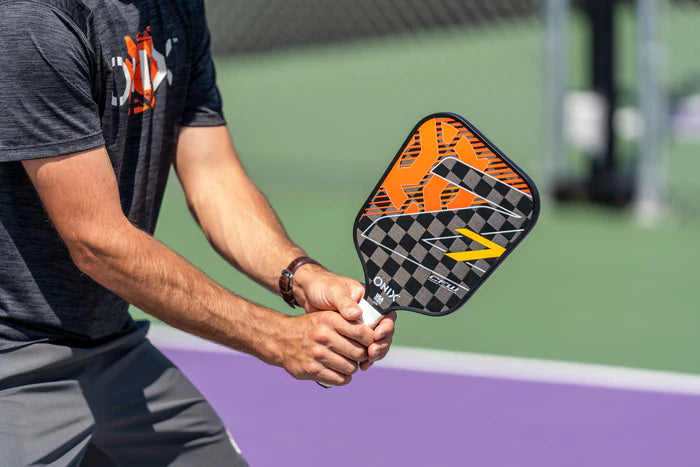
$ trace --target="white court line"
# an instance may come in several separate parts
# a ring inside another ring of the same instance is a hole
[[[377,367],[415,371],[516,380],[523,381],[588,386],[617,389],[657,392],[700,396],[700,375],[593,364],[472,353],[397,346],[393,346],[388,356],[376,364]],[[164,325],[153,325],[148,336],[155,345],[162,348],[235,354],[244,355],[238,352]]]

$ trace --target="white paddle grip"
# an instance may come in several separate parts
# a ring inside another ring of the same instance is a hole
[[[374,328],[377,322],[384,316],[376,310],[372,305],[363,298],[359,303],[360,308],[361,308],[363,313],[361,318],[363,322],[372,328]]]

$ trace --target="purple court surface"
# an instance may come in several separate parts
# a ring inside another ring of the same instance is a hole
[[[700,395],[687,392],[636,390],[607,387],[433,372],[381,367],[357,375],[349,386],[325,390],[311,382],[296,381],[279,368],[269,367],[253,358],[235,353],[177,347],[171,343],[152,340],[188,375],[215,407],[253,467],[284,466],[536,466],[541,467],[558,466],[700,466]]]

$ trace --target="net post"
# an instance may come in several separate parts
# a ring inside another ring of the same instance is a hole
[[[664,60],[664,49],[659,32],[659,14],[663,0],[636,0],[637,15],[638,88],[638,96],[641,113],[641,130],[634,206],[637,219],[644,224],[654,224],[663,213],[667,187],[667,168],[665,138],[668,110],[666,99],[663,91],[662,68]]]
[[[590,55],[592,89],[604,99],[605,104],[605,112],[603,118],[603,145],[597,153],[591,154],[594,162],[592,169],[592,181],[597,182],[596,177],[610,180],[610,174],[618,170],[613,122],[613,116],[617,106],[617,86],[615,58],[615,2],[610,0],[587,0],[587,12],[591,28],[591,44]]]
[[[570,5],[570,0],[544,0],[544,11],[546,28],[545,39],[545,59],[546,65],[545,88],[545,133],[546,137],[545,168],[546,191],[552,194],[556,191],[558,186],[567,178],[570,171],[569,163],[566,151],[564,133],[564,101],[566,93],[568,80],[568,16]]]

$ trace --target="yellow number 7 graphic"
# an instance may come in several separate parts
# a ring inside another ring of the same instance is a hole
[[[445,255],[457,261],[466,261],[482,259],[496,258],[502,255],[505,251],[505,249],[499,245],[468,229],[463,228],[461,229],[456,229],[456,232],[469,238],[481,244],[486,248],[482,250],[477,250],[447,253]]]

